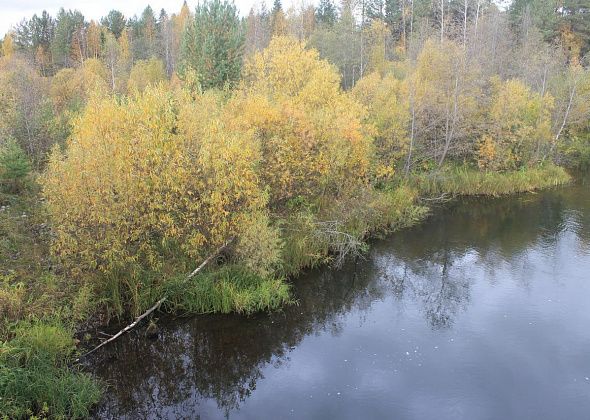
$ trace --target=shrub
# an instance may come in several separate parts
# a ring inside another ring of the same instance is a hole
[[[155,57],[148,60],[138,60],[130,72],[127,88],[129,92],[143,92],[150,86],[155,86],[160,83],[164,83],[168,80],[163,62]]]
[[[58,148],[53,152],[43,184],[55,236],[52,250],[72,275],[95,271],[103,274],[97,278],[113,297],[122,296],[131,301],[136,310],[146,288],[145,271],[164,271],[167,264],[182,272],[185,261],[200,261],[231,237],[237,237],[241,248],[268,247],[252,234],[249,225],[254,224],[260,229],[267,229],[268,217],[265,212],[267,197],[260,184],[257,171],[260,154],[258,145],[252,136],[228,130],[223,120],[219,118],[221,102],[210,94],[194,97],[181,93],[175,96],[160,88],[149,88],[142,94],[120,101],[108,98],[92,98],[82,116],[76,123],[65,155]],[[260,255],[270,253],[260,248]]]
[[[306,49],[303,43],[288,37],[275,37],[268,48],[257,54],[245,65],[244,80],[240,91],[230,103],[228,111],[232,117],[233,129],[249,132],[253,131],[260,144],[262,159],[261,177],[270,190],[271,207],[275,208],[282,207],[291,199],[300,196],[310,201],[323,196],[339,196],[366,182],[372,155],[371,141],[364,131],[362,123],[363,107],[340,89],[339,77],[335,68],[326,61],[319,59],[318,51]]]

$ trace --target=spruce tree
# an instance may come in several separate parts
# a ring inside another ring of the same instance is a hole
[[[12,193],[18,193],[24,188],[31,169],[30,163],[21,147],[12,139],[10,139],[0,146],[0,185],[5,192]]]
[[[197,6],[194,18],[187,26],[183,39],[181,53],[182,60],[181,73],[185,74],[192,69],[198,76],[203,89],[222,88],[227,85],[232,86],[239,80],[241,72],[245,37],[244,23],[239,17],[235,4],[226,0],[207,0]]]

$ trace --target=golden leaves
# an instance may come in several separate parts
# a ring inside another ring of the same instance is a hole
[[[264,209],[267,200],[260,187],[254,168],[259,158],[257,146],[248,138],[231,134],[224,130],[223,123],[211,115],[202,119],[205,104],[179,96],[175,97],[161,88],[147,89],[144,93],[123,101],[96,98],[90,101],[83,115],[76,123],[64,157],[56,150],[52,156],[44,183],[44,192],[53,217],[54,229],[57,235],[55,252],[70,264],[110,271],[137,260],[150,267],[158,267],[164,257],[161,251],[166,243],[177,243],[191,258],[202,255],[242,229],[243,213]]]
[[[288,37],[274,37],[267,49],[255,55],[245,66],[244,82],[241,91],[229,105],[239,125],[245,129],[253,129],[261,143],[263,166],[262,178],[270,187],[272,204],[277,205],[292,197],[301,196],[313,198],[332,192],[342,193],[347,185],[364,183],[370,160],[371,146],[369,138],[363,134],[361,122],[363,108],[349,95],[340,90],[338,74],[333,66],[320,59],[317,51],[305,48],[305,44]]]

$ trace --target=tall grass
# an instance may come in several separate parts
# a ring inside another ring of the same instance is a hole
[[[432,173],[416,175],[413,180],[422,194],[431,196],[443,194],[462,195],[479,195],[496,196],[537,190],[565,184],[571,181],[570,175],[562,168],[552,164],[548,164],[533,168],[524,168],[518,171],[502,172],[484,172],[464,166],[448,168],[444,170]]]
[[[270,278],[262,277],[242,267],[231,265],[227,265],[216,270],[204,273],[192,279],[187,282],[185,277],[176,277],[166,282],[162,291],[163,295],[167,296],[167,309],[175,312],[195,314],[220,313],[226,313],[235,312],[245,314],[250,314],[255,312],[273,310],[291,302],[290,287],[285,281],[279,278]]]
[[[54,418],[86,418],[89,414],[89,408],[99,401],[101,393],[100,385],[89,375],[68,367],[75,350],[72,332],[59,323],[26,322],[21,324],[15,329],[13,338],[8,341],[0,343],[0,414],[9,418],[49,417]]]

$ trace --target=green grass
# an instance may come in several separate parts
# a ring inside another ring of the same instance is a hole
[[[450,167],[433,173],[416,175],[413,181],[423,195],[432,196],[443,194],[448,194],[464,196],[474,195],[491,196],[497,196],[538,190],[565,184],[571,181],[570,175],[562,168],[552,164],[548,164],[539,167],[522,169],[517,171],[503,172],[484,172],[468,167]]]
[[[255,312],[275,310],[291,302],[290,287],[284,280],[276,278],[264,278],[246,269],[233,265],[226,265],[214,271],[207,272],[187,281],[185,277],[177,277],[166,282],[162,292],[162,296],[168,296],[166,308],[176,313],[198,314],[235,312],[245,314],[250,314]]]
[[[45,210],[39,198],[37,186],[32,178],[30,185],[17,194],[0,193],[0,290],[0,418],[83,418],[88,416],[90,407],[99,401],[102,387],[90,376],[67,366],[72,362],[75,351],[73,324],[79,325],[96,314],[97,308],[92,288],[84,281],[73,281],[55,273],[52,267],[49,249],[50,237]]]
[[[69,367],[75,351],[75,346],[71,331],[59,323],[23,322],[16,327],[10,340],[0,343],[0,414],[9,418],[28,418],[32,416],[58,418],[86,418],[89,414],[89,408],[100,400],[101,387],[91,376]]]

